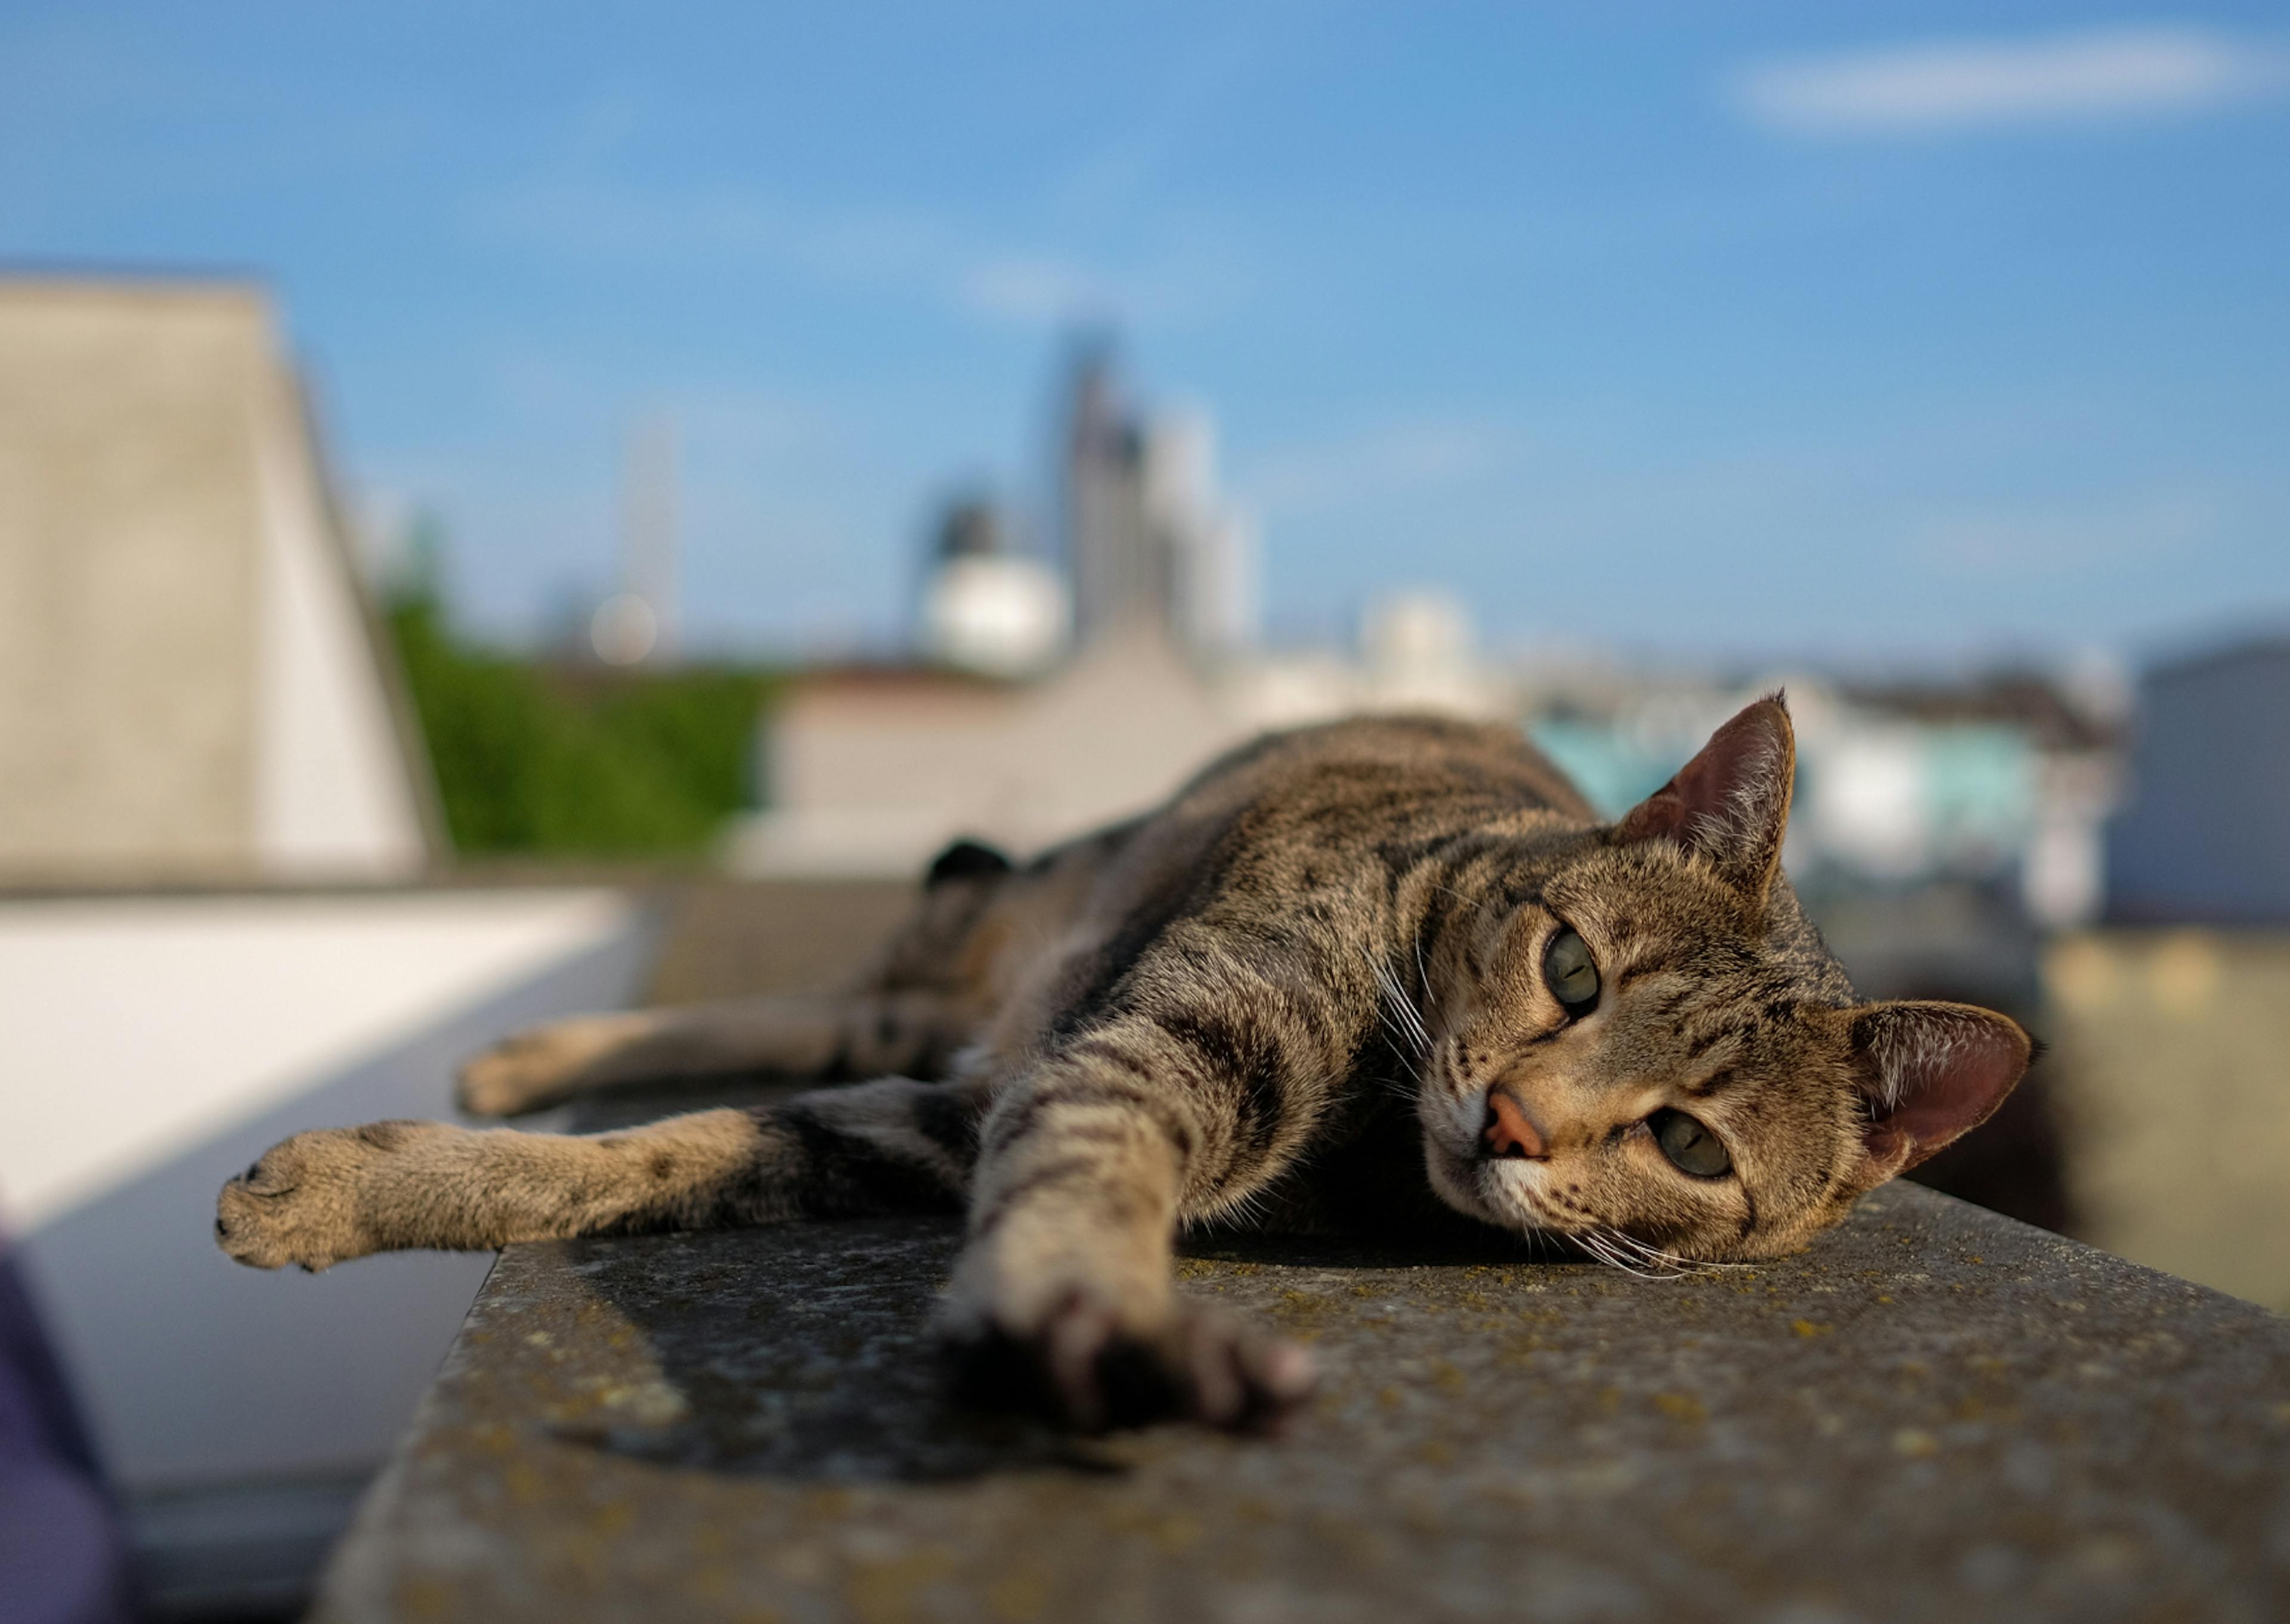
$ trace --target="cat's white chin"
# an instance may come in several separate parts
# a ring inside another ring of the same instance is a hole
[[[1493,1161],[1470,1153],[1460,1153],[1440,1142],[1437,1136],[1427,1132],[1424,1141],[1426,1172],[1434,1191],[1444,1203],[1462,1214],[1508,1229],[1522,1231],[1546,1228],[1522,1186],[1533,1172],[1518,1162]]]
[[[1513,1231],[1549,1230],[1553,1228],[1533,1197],[1533,1184],[1545,1172],[1540,1164],[1523,1159],[1492,1159],[1478,1153],[1486,1108],[1484,1093],[1419,1099],[1418,1108],[1428,1177],[1435,1193],[1445,1204],[1465,1215]]]

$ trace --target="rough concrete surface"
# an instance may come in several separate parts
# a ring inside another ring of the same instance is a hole
[[[1175,1427],[1092,1443],[949,1410],[923,1329],[957,1237],[951,1224],[882,1220],[514,1248],[501,1258],[416,1423],[331,1568],[316,1616],[333,1624],[396,1620],[2263,1620],[2290,1614],[2290,1320],[1919,1188],[1895,1185],[1799,1259],[1665,1281],[1519,1256],[1494,1235],[1482,1256],[1412,1256],[1258,1241],[1200,1244],[1181,1263],[1185,1284],[1309,1340],[1325,1369],[1324,1393],[1287,1438],[1235,1440]]]

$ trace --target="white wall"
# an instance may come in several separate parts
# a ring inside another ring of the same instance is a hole
[[[212,1201],[220,1183],[277,1139],[300,1129],[394,1116],[450,1116],[449,1076],[457,1060],[502,1032],[556,1015],[628,1003],[650,956],[646,921],[616,893],[586,891],[13,902],[0,905],[0,1192],[36,1290],[112,1471],[130,1488],[355,1467],[378,1460],[402,1428],[489,1266],[488,1257],[423,1254],[365,1260],[319,1276],[258,1273],[231,1263],[212,1244]]]
[[[315,451],[283,363],[261,381],[252,438],[261,525],[254,812],[258,863],[266,874],[304,878],[407,878],[420,873],[429,856],[412,783],[372,648],[364,610],[326,507]]]

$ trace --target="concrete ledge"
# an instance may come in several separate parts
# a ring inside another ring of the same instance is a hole
[[[1285,1442],[1233,1441],[1173,1428],[1091,1444],[947,1410],[921,1331],[957,1239],[951,1225],[879,1220],[512,1249],[501,1258],[400,1452],[336,1556],[316,1616],[337,1624],[402,1620],[1682,1620],[2266,1619],[2290,1614],[2290,1320],[1911,1186],[1891,1187],[1807,1255],[1781,1263],[1660,1283],[1488,1252],[1473,1260],[1246,1244],[1205,1248],[1184,1263],[1185,1283],[1313,1340],[1328,1378],[1319,1403]]]

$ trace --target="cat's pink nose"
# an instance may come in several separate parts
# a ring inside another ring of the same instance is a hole
[[[1541,1159],[1548,1155],[1548,1145],[1520,1103],[1502,1089],[1493,1089],[1488,1094],[1488,1121],[1482,1135],[1493,1156],[1501,1158]]]

